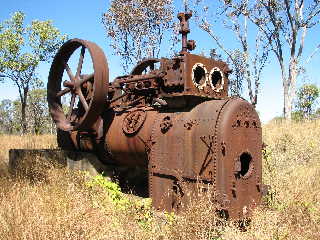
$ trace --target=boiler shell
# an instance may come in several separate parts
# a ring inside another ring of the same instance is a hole
[[[152,108],[132,109],[128,111],[116,112],[114,119],[106,135],[106,146],[116,161],[120,164],[131,166],[137,165],[149,168],[149,193],[156,208],[170,211],[178,208],[184,203],[188,202],[187,191],[206,191],[211,187],[215,199],[230,217],[241,217],[250,213],[251,209],[261,201],[261,155],[262,141],[260,120],[253,106],[246,101],[238,98],[229,98],[222,100],[210,100],[197,105],[191,109],[158,111]],[[145,115],[145,119],[139,130],[132,134],[127,134],[124,130],[124,123],[126,118],[132,111],[142,111]],[[189,190],[182,186],[188,186]]]

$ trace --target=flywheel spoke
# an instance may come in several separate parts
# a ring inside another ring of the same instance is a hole
[[[93,93],[93,87],[91,82],[89,80],[86,85],[86,100],[89,101],[90,101],[91,97],[92,99]]]
[[[72,94],[71,99],[69,110],[67,117],[67,118],[70,122],[72,114],[75,101],[76,95],[74,94]]]
[[[83,63],[85,51],[85,47],[83,46],[82,46],[80,55],[79,59],[78,64],[76,75],[76,77],[79,77],[81,73]]]
[[[69,77],[72,82],[74,81],[74,75],[73,75],[71,70],[69,66],[65,61],[64,63],[64,67],[66,70]]]
[[[78,94],[81,102],[85,110],[86,111],[87,111],[89,107],[87,102],[81,90],[82,89],[79,89]]]
[[[70,88],[66,88],[60,91],[56,94],[56,97],[60,97],[70,92],[72,90]]]
[[[94,73],[86,75],[82,75],[82,77],[79,84],[81,87],[81,85],[89,80],[93,79],[94,75]]]
[[[92,42],[80,39],[71,39],[62,45],[58,52],[55,56],[51,66],[48,81],[48,100],[50,112],[58,128],[64,131],[72,131],[76,130],[83,131],[94,130],[96,122],[103,111],[105,100],[108,90],[109,83],[108,82],[109,78],[108,67],[105,56],[101,48]],[[67,110],[62,106],[63,102],[67,99]],[[85,69],[88,60],[89,71],[86,73]],[[72,66],[74,62],[76,65]]]

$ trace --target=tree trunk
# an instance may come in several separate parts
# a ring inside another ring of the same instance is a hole
[[[22,102],[21,107],[21,119],[22,133],[25,134],[27,133],[27,129],[26,114],[26,102]]]
[[[27,101],[28,89],[26,88],[24,89],[24,93],[21,103],[21,117],[22,133],[25,134],[26,134],[28,129],[27,128],[26,110],[27,105]]]
[[[290,121],[291,121],[292,105],[292,101],[290,99],[289,94],[290,96],[289,91],[289,86],[287,85],[287,81],[285,81],[283,85],[285,86],[283,86],[284,92],[284,103],[283,114],[285,118],[286,119]]]
[[[297,62],[295,58],[293,58],[290,62],[288,78],[285,82],[284,80],[284,116],[287,120],[291,121],[292,108],[294,97],[295,99],[296,91],[296,83],[298,74],[297,67]]]

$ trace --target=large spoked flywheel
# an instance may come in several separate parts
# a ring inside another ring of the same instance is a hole
[[[80,130],[90,130],[106,106],[106,99],[108,89],[109,75],[108,66],[106,58],[101,48],[94,43],[85,40],[77,39],[73,39],[66,42],[59,50],[54,59],[50,70],[47,87],[49,110],[52,117],[58,128],[65,131]],[[80,57],[76,61],[72,60],[79,48],[80,52]],[[74,63],[76,68],[69,67]]]

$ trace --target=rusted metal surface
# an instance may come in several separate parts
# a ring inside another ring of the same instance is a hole
[[[187,40],[187,35],[190,33],[189,22],[188,20],[192,17],[192,12],[187,12],[189,13],[180,13],[178,14],[178,18],[180,21],[180,28],[179,32],[182,36],[182,49],[180,53],[182,55],[188,52],[189,49],[191,51],[195,49],[196,45],[194,40]]]
[[[51,68],[48,85],[48,98],[50,111],[57,125],[59,146],[64,149],[94,152],[103,163],[140,168],[146,170],[148,174],[147,187],[155,208],[162,210],[177,210],[187,203],[190,189],[195,192],[199,190],[206,191],[210,188],[214,193],[212,197],[226,214],[234,219],[247,216],[260,201],[263,190],[261,179],[261,154],[262,142],[260,120],[253,106],[243,99],[228,97],[228,76],[231,72],[226,63],[189,53],[195,46],[194,41],[188,41],[187,36],[190,31],[188,23],[191,14],[182,13],[177,16],[181,22],[182,49],[179,55],[171,59],[164,58],[158,59],[153,58],[143,60],[136,65],[129,75],[119,76],[109,83],[107,63],[101,50],[93,43],[77,39],[68,41],[60,50],[55,58]],[[83,53],[81,53],[77,71],[73,77],[65,63],[77,47],[89,50],[92,59],[94,73],[85,75],[80,72]],[[62,95],[69,92],[74,96],[79,95],[80,101],[75,110],[71,101],[71,110],[66,115],[62,112],[60,99]],[[62,74],[65,69],[69,72],[70,80],[62,82]],[[84,97],[91,96],[82,101],[81,91],[85,92]],[[183,187],[184,183],[189,186],[188,190]],[[61,84],[65,87],[62,91]]]
[[[138,109],[135,111],[131,112],[126,115],[123,121],[123,125],[122,128],[125,134],[129,134],[127,135],[133,134],[139,131],[140,127],[141,128],[145,121],[146,117],[146,112],[142,109]]]
[[[72,39],[65,43],[60,49],[56,55],[51,66],[49,76],[47,90],[48,102],[51,115],[58,128],[65,131],[80,130],[91,130],[104,108],[106,101],[106,97],[108,89],[108,65],[103,51],[94,43],[88,41],[77,39]],[[74,72],[68,65],[68,61],[74,51],[81,47],[81,51],[77,68]],[[84,57],[87,50],[92,58],[92,72],[88,74],[83,74],[82,70]],[[64,114],[60,98],[66,94],[71,94],[71,99],[69,109],[67,115]],[[63,82],[62,81],[64,70],[70,79]],[[79,103],[75,107],[76,98],[79,98]],[[61,90],[61,83],[65,88]]]
[[[189,182],[199,181],[212,184],[221,204],[231,217],[239,217],[244,214],[248,214],[254,205],[260,203],[261,191],[260,187],[261,181],[261,128],[258,116],[252,106],[245,101],[238,99],[227,99],[225,100],[208,101],[198,105],[189,112],[175,113],[170,114],[172,121],[172,128],[164,133],[161,128],[161,121],[154,125],[152,138],[153,144],[149,167],[152,200],[155,199],[154,206],[160,209],[172,210],[172,199],[164,197],[174,190],[179,179]],[[161,180],[165,179],[166,184]],[[181,191],[181,195],[186,194]]]

